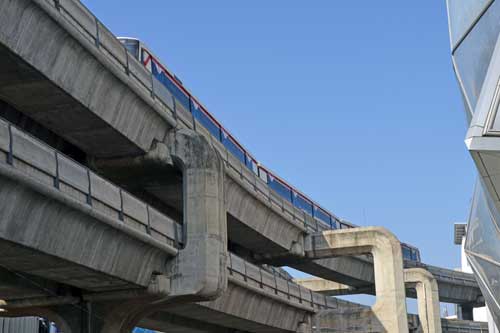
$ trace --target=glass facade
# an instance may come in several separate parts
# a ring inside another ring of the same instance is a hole
[[[500,0],[447,0],[450,29],[450,38],[452,45],[452,54],[454,67],[464,99],[465,108],[469,125],[474,115],[478,116],[472,122],[476,123],[482,113],[478,111],[483,109],[476,108],[498,39],[500,30]],[[465,251],[487,303],[498,326],[500,322],[500,215],[498,210],[499,204],[495,202],[496,194],[492,196],[490,192],[491,186],[487,187],[483,181],[492,181],[488,178],[485,180],[480,176],[476,186],[468,222],[468,229],[466,234]]]
[[[477,182],[468,223],[467,236],[465,246],[466,255],[477,277],[483,294],[494,317],[496,324],[500,323],[500,304],[498,303],[500,292],[500,214],[491,197],[481,181]]]
[[[447,0],[450,25],[450,37],[452,46],[455,46],[463,37],[485,9],[493,0]]]
[[[447,0],[450,30],[450,37],[452,48],[452,54],[454,67],[464,100],[465,109],[467,121],[470,123],[488,68],[497,38],[500,31],[500,1],[490,0]]]

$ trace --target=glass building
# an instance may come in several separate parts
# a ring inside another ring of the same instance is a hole
[[[500,119],[497,111],[500,103],[500,45],[499,41],[500,23],[500,0],[447,0],[450,37],[453,65],[463,98],[468,128],[465,143],[478,169],[478,177],[469,218],[465,244],[465,253],[474,272],[495,322],[500,325]]]

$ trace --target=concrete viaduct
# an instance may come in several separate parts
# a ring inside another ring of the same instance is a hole
[[[358,230],[326,231],[324,226],[283,199],[231,154],[166,90],[159,86],[149,72],[128,54],[112,33],[77,0],[0,0],[0,117],[0,220],[0,295],[7,316],[38,315],[53,319],[67,332],[125,332],[137,325],[171,332],[326,332],[337,324],[328,319],[354,311],[381,323],[382,330],[401,333],[418,320],[407,320],[405,306],[395,304],[402,326],[387,326],[384,320],[389,307],[366,309],[316,292],[292,281],[272,267],[287,265],[345,286],[329,294],[376,293],[378,297],[392,287],[383,285],[377,262],[378,247],[370,244],[352,246],[349,241]],[[403,286],[401,297],[416,297],[415,286],[404,288],[403,268],[425,268],[435,279],[440,301],[456,303],[468,308],[485,304],[478,286],[472,275],[402,260],[400,246],[391,246],[395,270],[390,276]],[[444,332],[448,326],[477,332],[478,326],[468,321],[442,325]],[[396,240],[382,232],[384,239]]]

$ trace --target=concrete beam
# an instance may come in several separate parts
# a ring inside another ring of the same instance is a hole
[[[372,292],[372,287],[364,288],[358,288],[337,282],[315,277],[313,278],[308,278],[294,279],[294,282],[302,286],[311,290],[325,295],[332,296],[348,295],[363,294],[368,294]]]
[[[372,310],[386,332],[391,333],[407,332],[408,328],[402,254],[400,242],[395,236],[384,228],[376,227],[366,227],[322,232],[306,236],[304,252],[305,256],[310,259],[316,259],[335,256],[364,254],[371,253],[373,257],[375,276],[375,285],[377,300]]]
[[[416,289],[417,294],[419,318],[422,327],[423,333],[442,333],[440,313],[439,292],[436,280],[432,274],[425,270],[420,268],[413,268],[411,269],[405,269],[404,276],[406,286],[412,288]]]

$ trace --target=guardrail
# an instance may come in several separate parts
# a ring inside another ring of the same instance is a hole
[[[259,266],[254,265],[248,262],[232,253],[229,253],[228,263],[229,279],[231,282],[263,292],[267,296],[283,302],[297,306],[309,311],[313,311],[338,308],[340,301],[335,298],[320,294],[297,284],[290,279],[284,277],[275,271],[271,272]]]
[[[137,230],[146,234],[158,241],[166,243],[171,246],[179,247],[182,236],[182,227],[168,217],[149,205],[85,167],[39,140],[15,127],[0,118],[0,162],[5,164],[47,186],[57,190],[69,196],[73,199],[90,207]]]
[[[237,159],[282,198],[331,229],[352,228],[356,226],[339,218],[315,202],[307,196],[259,163],[239,141],[225,128],[212,115],[178,80],[169,70],[150,54],[143,58],[144,62],[140,62],[129,54],[125,46],[120,43],[116,38],[80,1],[70,0],[43,0],[58,11],[62,17],[79,31],[83,37],[93,44],[103,54],[121,71],[125,74],[141,89],[163,105],[168,113],[175,119],[180,120],[189,127],[196,129],[196,121],[202,124],[211,136],[215,138]],[[405,259],[419,261],[420,257],[417,248],[402,243]],[[152,71],[148,71],[143,65],[147,65],[151,62]],[[186,118],[185,113],[192,116]]]

